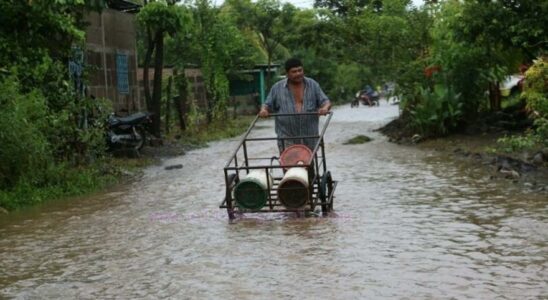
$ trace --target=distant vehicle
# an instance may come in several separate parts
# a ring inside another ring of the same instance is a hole
[[[360,103],[365,106],[365,105],[370,106],[379,106],[379,103],[380,95],[377,91],[373,90],[370,86],[366,86],[365,90],[361,90],[356,93],[354,101],[351,102],[351,107],[358,107]]]
[[[499,87],[501,94],[501,96],[506,97],[507,97],[515,93],[516,93],[520,92],[521,88],[521,84],[524,77],[523,75],[515,74],[517,75],[513,75],[507,76],[505,80],[501,82]]]
[[[393,96],[395,94],[396,84],[393,82],[388,82],[384,84],[382,88],[382,96],[387,97]]]

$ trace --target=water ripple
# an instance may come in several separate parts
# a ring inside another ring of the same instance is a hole
[[[397,114],[397,108],[384,103],[378,108],[338,108],[326,136],[327,166],[340,183],[336,192],[335,213],[325,218],[298,218],[292,214],[246,215],[229,223],[225,212],[217,208],[224,194],[222,167],[238,142],[238,138],[212,143],[209,148],[189,152],[186,156],[165,160],[162,165],[149,168],[139,182],[90,197],[57,202],[50,205],[10,215],[0,223],[0,295],[16,298],[85,298],[269,299],[286,298],[319,299],[446,299],[457,298],[492,299],[523,299],[542,298],[547,296],[548,236],[546,199],[504,183],[493,181],[480,171],[473,171],[437,152],[391,144],[374,129]],[[375,140],[363,145],[342,145],[357,134],[367,134]],[[272,135],[272,122],[264,121],[257,135]],[[265,144],[254,150],[269,156],[273,147]],[[164,165],[183,164],[183,169],[165,171]]]

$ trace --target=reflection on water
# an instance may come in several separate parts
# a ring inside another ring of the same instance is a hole
[[[211,143],[211,147],[191,152],[184,156],[165,161],[165,165],[181,163],[185,168],[167,171],[161,166],[150,168],[139,182],[90,197],[59,202],[2,217],[0,221],[0,295],[19,298],[138,298],[230,298],[234,299],[319,298],[405,298],[409,299],[426,298],[527,299],[545,297],[547,293],[548,237],[546,195],[528,193],[505,181],[493,181],[480,170],[470,170],[448,159],[442,153],[391,144],[373,130],[397,114],[397,107],[383,104],[379,107],[338,108],[326,135],[327,166],[340,183],[336,191],[335,214],[326,218],[297,218],[293,215],[275,214],[245,215],[234,223],[227,222],[226,212],[217,208],[224,194],[222,168],[239,139]],[[372,142],[360,145],[341,145],[356,134],[365,134],[374,138]],[[257,135],[272,134],[271,123],[266,120]],[[266,146],[259,151],[276,151]]]

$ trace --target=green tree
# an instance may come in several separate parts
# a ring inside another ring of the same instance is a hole
[[[409,6],[410,1],[398,0],[385,0],[379,5],[369,5],[342,18],[331,16],[332,22],[335,26],[333,38],[334,47],[341,50],[344,61],[358,63],[371,71],[371,78],[361,78],[365,83],[378,85],[386,81],[401,81],[410,63],[419,57],[423,55],[429,44],[430,40],[428,30],[430,23],[430,18],[425,12]]]
[[[183,31],[190,22],[190,16],[184,6],[175,5],[176,1],[156,1],[147,3],[137,16],[138,22],[146,29],[146,51],[144,65],[144,80],[143,80],[147,104],[147,108],[154,113],[153,118],[153,132],[157,137],[161,136],[161,118],[162,78],[164,62],[164,40],[166,35],[174,35],[178,32]],[[148,74],[149,64],[154,54],[154,75],[152,96],[149,89]]]
[[[548,78],[548,60],[546,57],[542,57],[536,60],[535,60],[533,65],[526,73],[523,97],[527,101],[527,106],[531,112],[532,117],[535,121],[535,138],[539,144],[544,147],[548,147]]]
[[[324,8],[329,10],[336,15],[343,18],[353,14],[359,13],[367,9],[369,9],[377,11],[381,11],[383,7],[383,0],[319,0],[314,0],[314,6],[318,8]]]
[[[32,1],[6,0],[0,2],[0,10],[2,14],[0,21],[0,68],[4,71],[0,74],[17,74],[23,90],[37,88],[43,92],[49,106],[56,110],[62,110],[67,104],[63,95],[64,89],[60,88],[68,78],[65,68],[71,55],[71,47],[83,44],[84,40],[84,12],[91,10],[100,10],[103,6],[103,1],[95,0],[76,0],[56,1],[38,0]],[[21,71],[16,73],[15,68]]]
[[[45,100],[48,114],[44,116],[45,120],[35,120],[36,125],[46,121],[47,126],[41,127],[56,160],[70,159],[76,162],[83,161],[97,154],[89,153],[97,151],[101,140],[95,134],[99,129],[84,130],[78,126],[82,111],[92,102],[75,94],[67,70],[67,65],[74,47],[83,47],[84,35],[84,14],[91,10],[100,10],[104,5],[103,1],[83,0],[49,1],[42,0],[30,1],[10,1],[0,1],[1,14],[0,22],[0,82],[7,80],[16,80],[19,87],[17,91],[21,93],[38,92]],[[17,98],[25,102],[24,98]]]
[[[240,28],[251,30],[257,34],[259,43],[261,47],[266,53],[268,67],[270,68],[274,59],[275,54],[285,37],[288,33],[288,29],[292,29],[292,23],[296,8],[290,4],[282,5],[279,0],[260,0],[254,3],[249,0],[231,0],[226,3],[232,8],[232,12],[235,16],[235,20]],[[267,73],[267,83],[271,85],[271,78],[270,73]]]
[[[208,104],[206,113],[207,121],[210,122],[215,119],[223,119],[226,115],[226,109],[229,92],[228,74],[239,66],[248,63],[249,53],[246,49],[247,45],[243,37],[227,14],[221,14],[220,9],[211,6],[209,0],[199,0],[195,2],[194,15],[196,25],[194,35],[197,48],[199,52],[198,58],[204,77]]]
[[[430,38],[423,40],[427,41],[421,55],[403,72],[407,78],[403,84],[405,91],[403,100],[405,112],[411,112],[411,124],[420,129],[426,134],[443,134],[456,128],[456,124],[463,120],[474,120],[480,111],[487,107],[485,92],[489,91],[489,110],[494,111],[501,109],[501,101],[498,83],[510,73],[517,72],[519,63],[527,63],[532,57],[544,53],[546,44],[545,34],[547,5],[543,2],[531,1],[490,1],[470,0],[468,1],[428,1],[424,11],[433,21],[432,26],[419,26],[429,29]]]
[[[481,57],[477,59],[474,64],[488,81],[489,98],[491,110],[499,110],[501,106],[499,83],[509,73],[517,72],[517,65],[530,61],[545,51],[548,42],[545,31],[548,24],[548,2],[527,0],[521,1],[488,1],[470,0],[463,3],[455,2],[447,3],[443,6],[454,11],[458,8],[458,13],[452,15],[444,14],[450,24],[448,29],[454,42],[459,44],[466,48],[471,48],[481,51]]]
[[[67,190],[79,190],[82,186],[73,184],[72,177],[67,174],[77,174],[88,183],[97,181],[86,176],[91,162],[104,153],[104,131],[101,125],[84,127],[82,111],[99,107],[103,108],[102,101],[89,99],[76,92],[69,76],[69,62],[75,49],[82,49],[84,40],[84,15],[91,10],[101,11],[105,4],[102,0],[63,0],[49,1],[41,0],[23,1],[7,0],[0,2],[1,15],[0,20],[0,129],[0,149],[0,207],[15,208],[24,203],[39,201],[44,198],[44,190],[56,190],[58,196],[65,195]],[[102,115],[97,115],[100,125],[104,119]],[[77,166],[79,171],[70,171]]]

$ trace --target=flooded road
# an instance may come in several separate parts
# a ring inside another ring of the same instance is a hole
[[[192,151],[183,156],[164,161],[162,166],[150,167],[139,181],[90,197],[50,203],[44,206],[0,217],[0,297],[27,299],[50,298],[101,299],[105,298],[242,299],[516,299],[546,299],[548,295],[548,209],[546,195],[531,193],[508,181],[493,181],[483,170],[452,161],[445,153],[392,144],[374,130],[398,115],[397,107],[384,103],[379,107],[337,108],[325,137],[327,164],[335,179],[339,180],[334,207],[336,215],[324,218],[296,218],[291,215],[248,215],[230,224],[225,211],[218,208],[224,193],[222,169],[240,138],[211,143],[209,148]],[[342,145],[349,139],[359,134],[371,136],[374,141],[361,145]],[[273,136],[271,121],[264,121],[259,134]],[[183,169],[165,171],[164,165],[183,164]]]

